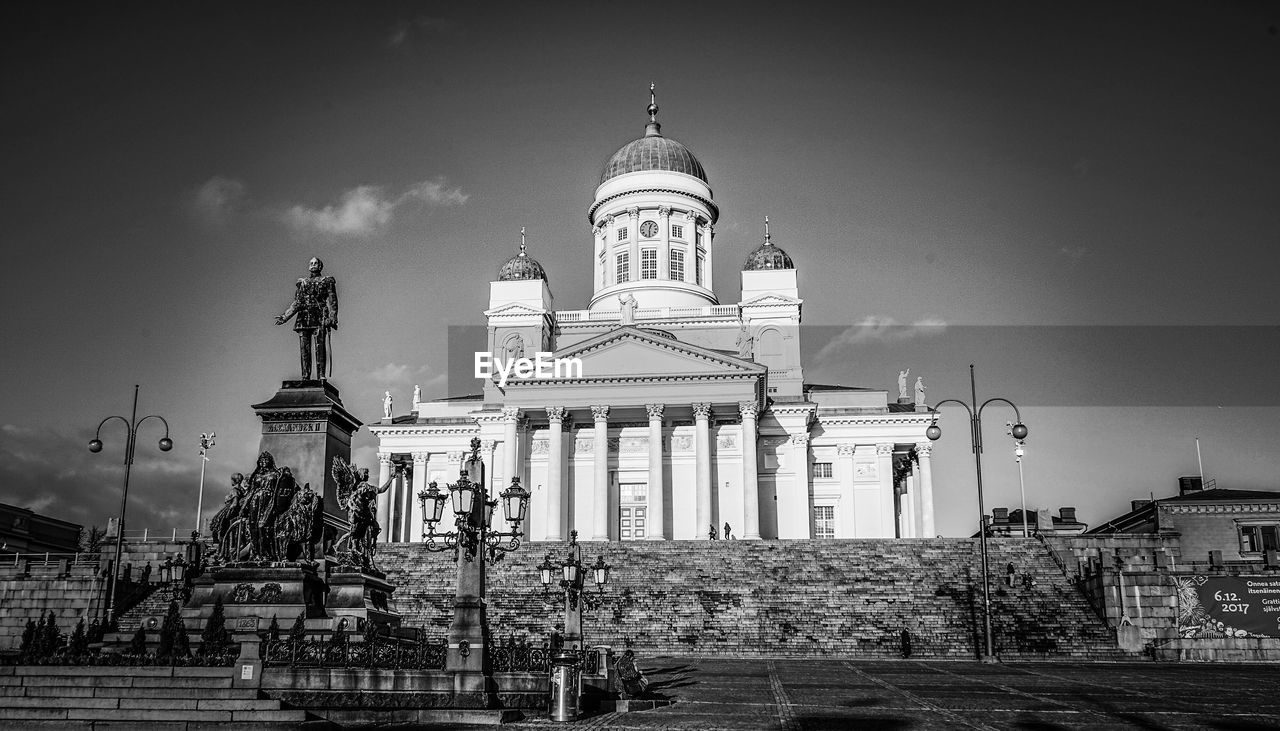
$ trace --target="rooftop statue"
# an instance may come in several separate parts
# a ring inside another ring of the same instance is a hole
[[[899,372],[897,381],[898,383],[899,399],[904,399],[908,398],[907,385],[907,379],[911,370],[909,368]]]
[[[312,351],[314,342],[315,368],[319,380],[327,380],[331,370],[328,356],[330,331],[337,329],[337,319],[338,305],[336,291],[336,280],[331,276],[323,276],[323,262],[314,256],[309,263],[309,276],[297,279],[294,300],[284,312],[275,319],[277,326],[295,317],[294,328],[300,339],[301,379],[312,380]]]
[[[919,407],[926,405],[925,400],[925,392],[926,388],[923,382],[922,377],[918,377],[914,386],[915,396],[915,405]]]

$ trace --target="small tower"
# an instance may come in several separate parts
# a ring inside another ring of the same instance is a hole
[[[753,341],[752,353],[755,360],[769,368],[768,383],[769,395],[776,397],[800,397],[803,392],[803,377],[800,356],[799,330],[802,301],[799,297],[796,269],[790,256],[772,241],[768,216],[764,220],[764,242],[748,255],[743,267],[741,308],[743,324]]]
[[[491,282],[489,306],[485,313],[488,325],[488,348],[495,358],[504,362],[515,357],[533,357],[539,351],[553,351],[555,347],[553,319],[553,298],[544,267],[527,253],[526,232],[522,226],[519,252],[502,265],[497,280]],[[495,384],[491,381],[484,384],[484,403],[501,403],[502,397]]]

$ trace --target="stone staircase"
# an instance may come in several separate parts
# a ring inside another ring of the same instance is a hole
[[[980,556],[977,539],[906,539],[894,540],[610,542],[582,544],[584,565],[602,552],[612,569],[604,605],[583,617],[587,643],[621,646],[630,637],[644,655],[812,656],[833,655],[874,658],[902,657],[902,629],[910,632],[912,657],[973,659],[981,644]],[[989,539],[994,643],[1001,659],[1135,659],[1118,649],[1115,638],[1040,543],[1020,538]],[[549,550],[554,564],[565,554],[566,543],[530,543],[489,567],[487,604],[491,630],[500,638],[510,634],[545,638],[562,619],[562,603],[545,604],[536,568]],[[455,571],[451,553],[430,553],[418,542],[381,546],[378,562],[397,588],[391,600],[406,624],[442,634],[450,620]],[[1011,563],[1016,581],[1009,587],[1004,577]]]
[[[78,667],[58,666],[0,666],[0,729],[29,729],[35,727],[66,729],[95,729],[116,728],[195,730],[221,728],[271,729],[328,728],[332,726],[303,710],[286,709],[280,701],[266,698],[255,688],[233,688],[233,668]]]

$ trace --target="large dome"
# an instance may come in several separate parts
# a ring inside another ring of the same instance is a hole
[[[661,125],[655,120],[658,111],[651,84],[651,101],[647,110],[650,118],[644,136],[625,145],[612,155],[603,168],[600,180],[601,184],[615,177],[628,173],[640,171],[668,171],[687,174],[709,183],[704,167],[685,146],[679,142],[661,135]]]
[[[627,173],[641,171],[669,171],[687,174],[709,183],[704,168],[692,153],[680,142],[663,136],[658,132],[656,123],[651,123],[645,136],[625,145],[612,155],[604,167],[600,179],[601,183]]]

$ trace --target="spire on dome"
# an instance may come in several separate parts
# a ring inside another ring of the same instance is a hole
[[[659,108],[656,102],[655,84],[651,82],[650,89],[650,103],[647,109],[650,119],[646,129],[645,136],[661,136],[661,126],[657,121],[656,116]]]
[[[765,216],[765,241],[749,254],[743,268],[746,271],[752,271],[782,269],[795,269],[794,264],[791,258],[779,247],[772,243],[768,216]]]
[[[519,256],[526,256],[526,232],[525,227],[522,226],[520,231],[521,239]],[[766,221],[767,223],[767,216]]]
[[[527,254],[525,226],[520,231],[521,238],[518,254],[512,257],[502,266],[498,277],[499,281],[530,280],[540,279],[548,282],[545,270],[537,261]]]

